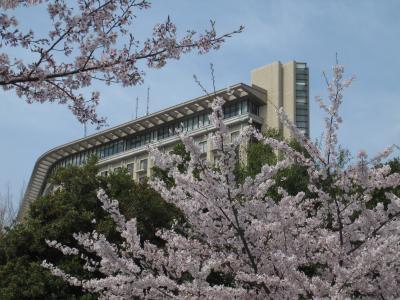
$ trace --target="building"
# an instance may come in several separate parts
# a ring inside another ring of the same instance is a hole
[[[97,155],[99,168],[102,176],[125,166],[135,180],[141,180],[151,175],[152,162],[149,160],[145,145],[155,142],[167,152],[179,141],[177,129],[183,129],[195,138],[208,160],[213,160],[213,147],[207,137],[207,133],[213,130],[208,118],[210,102],[214,96],[222,96],[226,101],[223,108],[225,121],[229,128],[233,139],[252,118],[253,125],[264,131],[270,127],[279,129],[285,138],[291,135],[281,124],[276,113],[275,107],[283,107],[291,120],[308,135],[309,131],[309,91],[308,68],[306,64],[293,61],[283,64],[278,61],[251,71],[251,85],[240,83],[218,91],[210,95],[205,95],[183,103],[100,132],[55,148],[41,155],[35,165],[17,218],[21,220],[26,213],[30,203],[50,190],[51,186],[47,180],[50,174],[60,167],[83,164],[90,155]]]

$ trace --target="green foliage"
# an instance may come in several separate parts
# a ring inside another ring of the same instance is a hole
[[[96,295],[82,292],[80,289],[70,286],[57,277],[52,275],[39,265],[44,259],[54,263],[69,273],[76,275],[81,278],[90,278],[92,274],[82,269],[83,261],[76,257],[65,256],[57,250],[48,247],[45,243],[45,239],[56,240],[66,245],[78,247],[72,235],[76,232],[89,232],[95,229],[106,235],[108,240],[119,243],[120,238],[110,217],[100,207],[101,203],[97,199],[96,194],[99,187],[103,188],[111,197],[119,200],[121,210],[127,218],[137,217],[138,229],[143,239],[158,243],[159,241],[155,235],[157,228],[170,227],[174,219],[180,219],[179,211],[173,206],[167,203],[153,190],[145,183],[135,183],[125,169],[105,177],[97,176],[96,159],[91,159],[85,167],[69,167],[58,170],[51,180],[54,185],[60,187],[52,193],[38,199],[32,204],[26,220],[7,231],[0,241],[0,299],[97,299]],[[96,223],[91,221],[96,218]]]
[[[266,164],[271,165],[275,164],[278,158],[276,154],[273,150],[269,145],[265,145],[256,141],[251,141],[247,148],[247,163],[243,165],[238,163],[236,167],[236,177],[239,182],[243,182],[246,177],[250,176],[254,178],[260,171],[262,166]],[[277,130],[273,129],[269,129],[265,134],[266,136],[275,138],[279,138],[280,136]]]
[[[23,256],[8,260],[6,264],[2,265],[0,269],[0,295],[1,299],[74,299],[96,299],[95,295],[83,294],[77,288],[73,288],[63,282],[62,278],[57,278],[53,276],[41,266],[39,261],[35,261],[31,258],[27,256]]]
[[[121,203],[121,208],[122,212],[127,212],[137,218],[137,226],[142,240],[149,240],[158,245],[161,241],[155,236],[155,232],[160,228],[170,228],[173,224],[174,221],[181,223],[183,219],[183,215],[174,205],[166,203],[146,182],[133,185],[132,192],[135,196],[132,203],[124,202],[126,203]]]
[[[207,281],[211,286],[220,285],[221,285],[229,287],[234,287],[234,277],[232,273],[226,273],[218,271],[214,271],[214,270],[208,275],[207,280]]]
[[[269,146],[256,141],[253,141],[249,143],[247,150],[247,163],[244,165],[238,165],[236,172],[237,180],[241,183],[247,176],[254,177],[261,171],[261,167],[265,165],[275,165],[277,161],[283,158],[281,153],[276,152]],[[269,191],[268,196],[274,199],[280,199],[277,189],[277,187],[282,187],[291,195],[296,195],[298,192],[307,190],[308,176],[306,168],[296,165],[289,168],[279,171],[274,178],[278,184]],[[273,129],[269,129],[264,136],[280,139],[282,138],[278,131]],[[292,140],[289,144],[295,150],[302,152],[306,155],[305,151],[302,149],[296,141]]]

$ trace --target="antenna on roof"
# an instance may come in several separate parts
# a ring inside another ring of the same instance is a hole
[[[148,87],[147,92],[147,102],[146,115],[149,115],[149,99],[150,101],[149,95],[150,91],[150,87]]]
[[[135,115],[135,119],[139,118],[138,117],[138,102],[139,98],[137,97],[136,96],[136,100]]]

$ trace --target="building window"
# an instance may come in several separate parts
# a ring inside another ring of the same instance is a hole
[[[224,116],[224,118],[228,118],[236,116],[240,114],[240,103],[238,102],[230,104],[229,104],[223,108]]]
[[[306,63],[296,63],[296,68],[299,69],[306,69],[307,67]]]
[[[301,115],[303,115],[307,116],[308,114],[308,108],[307,104],[303,104],[297,103],[296,108],[296,114]]]
[[[308,79],[308,68],[304,68],[304,69],[297,68],[296,71],[296,78],[299,79]]]
[[[307,127],[307,122],[303,121],[298,121],[297,120],[296,125],[298,128],[306,129]]]
[[[230,136],[232,144],[233,143],[234,143],[236,142],[238,138],[240,133],[238,132],[240,131],[235,131],[233,132],[232,132]]]
[[[121,167],[117,167],[113,169],[113,172],[119,172],[121,169]]]
[[[251,102],[249,102],[249,111],[250,113],[255,115],[259,115],[259,105],[255,103]]]
[[[194,118],[193,116],[193,129],[197,129],[199,126],[199,116],[195,116]]]
[[[146,159],[142,159],[144,160],[140,160],[140,165],[139,163],[140,168],[139,171],[143,171],[145,170],[147,171],[148,160]]]
[[[308,119],[308,117],[303,115],[296,115],[296,121],[299,122],[306,122]]]
[[[207,153],[207,141],[203,141],[198,144],[198,145],[200,149],[200,153],[203,154]]]
[[[296,99],[296,103],[299,104],[306,104],[307,102],[306,97],[299,97],[297,98]]]
[[[306,82],[296,82],[296,89],[297,93],[299,91],[307,91],[307,86]]]
[[[99,174],[102,176],[106,177],[108,175],[108,171],[103,171]]]
[[[306,90],[302,90],[302,91],[297,90],[296,92],[296,96],[299,98],[306,98],[307,96],[307,92]]]
[[[204,113],[206,114],[203,114],[203,126],[206,126],[210,124],[209,116],[208,113]]]
[[[248,100],[244,100],[240,102],[240,113],[243,114],[247,113],[248,111]]]
[[[298,73],[297,71],[296,75],[296,79],[301,80],[306,80],[308,79],[308,75],[303,73]]]
[[[130,163],[128,164],[127,165],[127,170],[130,175],[133,175],[134,169],[134,163]]]

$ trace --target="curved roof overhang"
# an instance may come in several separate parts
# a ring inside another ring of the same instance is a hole
[[[122,124],[60,146],[54,148],[46,152],[38,158],[35,164],[17,216],[17,220],[21,221],[27,213],[30,203],[42,195],[46,182],[46,180],[53,165],[60,160],[72,154],[95,147],[108,142],[131,135],[156,126],[208,109],[212,99],[218,96],[223,97],[225,101],[230,102],[250,95],[253,99],[261,104],[266,104],[266,91],[256,87],[252,87],[242,83],[239,83],[211,94],[202,96],[194,99],[168,108]]]

